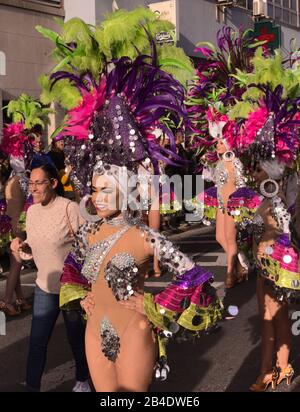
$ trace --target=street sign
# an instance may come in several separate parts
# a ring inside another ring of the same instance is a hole
[[[277,25],[272,21],[265,19],[258,21],[254,23],[254,36],[257,40],[266,42],[264,46],[268,48],[272,53],[276,49],[280,48],[281,44],[281,27]]]
[[[176,0],[169,0],[165,1],[162,1],[154,2],[148,5],[149,8],[154,12],[158,14],[158,15],[160,19],[169,21],[175,26],[175,30],[176,40],[179,40],[178,14],[178,5]],[[174,38],[172,38],[172,41],[174,41]],[[163,34],[162,37],[164,37]]]
[[[175,41],[175,32],[172,36],[172,33],[168,32],[158,32],[160,33],[156,33],[155,37],[156,39],[156,43],[161,45],[166,43],[169,44],[174,45]]]

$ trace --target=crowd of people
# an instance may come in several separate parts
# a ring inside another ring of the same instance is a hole
[[[226,288],[230,289],[256,273],[258,308],[262,329],[261,368],[256,382],[249,389],[253,391],[265,391],[271,384],[274,390],[283,380],[290,385],[294,372],[289,360],[291,332],[288,315],[289,303],[297,301],[300,290],[299,238],[300,230],[299,149],[299,97],[292,86],[299,82],[300,72],[295,67],[282,70],[285,63],[242,33],[225,27],[218,35],[219,51],[205,47],[198,49],[208,58],[196,68],[190,88],[186,87],[186,76],[181,82],[162,65],[158,48],[146,29],[143,34],[150,45],[148,53],[127,56],[125,52],[106,61],[95,71],[66,65],[65,70],[48,75],[50,90],[67,81],[69,94],[76,97],[73,105],[69,105],[64,123],[53,137],[49,152],[44,152],[41,122],[29,125],[25,116],[4,126],[1,148],[1,248],[9,250],[10,266],[0,310],[13,317],[32,308],[23,295],[20,279],[23,262],[32,258],[37,269],[27,363],[26,386],[29,391],[40,391],[49,341],[61,310],[76,366],[75,392],[91,392],[90,380],[98,392],[147,391],[154,376],[166,380],[169,370],[166,348],[169,338],[192,339],[213,330],[223,315],[223,304],[212,284],[214,275],[195,263],[160,232],[162,216],[192,208],[204,224],[215,225],[216,239],[227,256]],[[152,261],[154,276],[159,277],[162,269],[172,274],[172,281],[157,294],[145,293],[144,284]],[[185,200],[182,185],[166,188],[165,176],[190,176],[191,198]],[[200,193],[195,193],[194,176],[200,173],[212,186]],[[80,36],[68,45],[70,55],[81,49]],[[271,79],[261,75],[271,67],[279,75]],[[144,10],[144,19],[155,17]],[[141,9],[130,13],[140,17]],[[237,65],[229,65],[226,55]],[[52,97],[61,103],[61,95]]]

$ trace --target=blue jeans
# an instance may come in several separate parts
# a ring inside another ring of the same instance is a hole
[[[29,390],[36,391],[40,390],[42,375],[45,367],[47,354],[47,348],[51,335],[60,312],[59,303],[59,295],[45,292],[36,286],[34,295],[33,314],[31,329],[29,349],[27,364],[26,384]],[[75,310],[69,311],[62,311],[67,333],[68,340],[72,350],[76,366],[76,380],[81,381],[85,381],[89,375],[85,352],[85,323],[80,312]]]

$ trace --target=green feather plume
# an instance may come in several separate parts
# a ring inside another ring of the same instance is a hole
[[[232,119],[241,118],[246,118],[250,112],[259,107],[259,100],[262,95],[262,91],[251,85],[268,85],[273,91],[279,85],[283,86],[283,97],[296,98],[300,92],[300,68],[286,68],[284,63],[282,54],[280,50],[276,50],[273,56],[264,56],[262,48],[258,48],[252,60],[253,70],[251,73],[246,73],[237,69],[237,73],[233,75],[237,80],[239,85],[247,89],[243,95],[242,100],[235,105],[230,112],[228,116]]]
[[[39,78],[39,82],[42,88],[42,92],[40,98],[42,103],[46,105],[54,101],[58,103],[62,107],[68,110],[72,109],[78,105],[81,99],[81,95],[77,88],[72,85],[67,79],[56,82],[51,89],[51,83],[48,76],[43,75]]]
[[[61,35],[51,30],[39,26],[35,27],[43,36],[52,41],[55,45],[52,56],[56,63],[50,74],[59,71],[66,71],[73,74],[82,74],[90,71],[97,80],[104,65],[111,60],[126,56],[135,59],[139,53],[151,55],[151,47],[147,32],[154,38],[159,31],[170,32],[175,28],[170,22],[158,19],[157,14],[147,8],[139,7],[131,11],[121,9],[107,15],[104,21],[96,27],[87,24],[79,18],[74,18],[63,24],[61,30]],[[161,46],[157,45],[158,63],[162,69],[169,73],[186,87],[188,82],[194,77],[194,69],[191,61],[184,51],[178,47],[165,44]],[[41,99],[45,104],[54,101],[60,104],[63,108],[68,109],[72,108],[78,104],[79,94],[75,86],[71,85],[68,80],[58,81],[51,90],[48,76],[42,76],[40,82],[42,89]]]
[[[11,118],[14,123],[20,122],[24,122],[25,128],[30,130],[35,126],[40,125],[43,129],[49,122],[49,114],[53,113],[55,112],[51,109],[43,107],[42,103],[27,94],[23,93],[15,100],[11,100],[8,105],[3,108],[7,109],[7,115]]]
[[[160,67],[164,70],[169,73],[183,85],[187,85],[188,82],[192,80],[195,74],[195,70],[193,64],[191,60],[185,53],[181,48],[169,45],[165,45],[158,48],[158,59]]]

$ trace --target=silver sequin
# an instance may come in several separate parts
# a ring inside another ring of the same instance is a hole
[[[106,317],[102,319],[100,328],[101,342],[101,348],[103,353],[110,361],[115,362],[116,362],[118,355],[120,351],[120,339],[118,335],[116,330],[110,322],[108,318],[106,318]]]
[[[105,278],[114,295],[117,300],[127,300],[134,292],[133,290],[137,283],[138,277],[138,269],[135,263],[134,257],[126,252],[120,253],[114,256],[107,265],[105,271]]]
[[[154,231],[145,225],[141,225],[141,229],[145,234],[146,239],[151,245],[154,248],[155,254],[162,266],[175,276],[179,277],[189,270],[193,268],[195,264],[188,256],[183,253],[170,241],[163,235]]]
[[[91,283],[95,283],[98,277],[101,265],[103,261],[106,256],[118,239],[120,239],[123,234],[129,229],[129,226],[125,226],[125,227],[115,233],[109,237],[98,242],[92,245],[88,248],[85,261],[82,270],[82,275]]]
[[[229,174],[225,166],[225,161],[219,161],[216,168],[213,173],[215,182],[217,186],[217,190],[218,206],[220,209],[225,211],[225,204],[221,195],[221,190],[224,185],[228,182]],[[245,187],[246,183],[245,179],[244,174],[243,166],[241,162],[238,158],[234,158],[232,162],[234,167],[235,179],[235,183],[236,189],[240,188]]]

